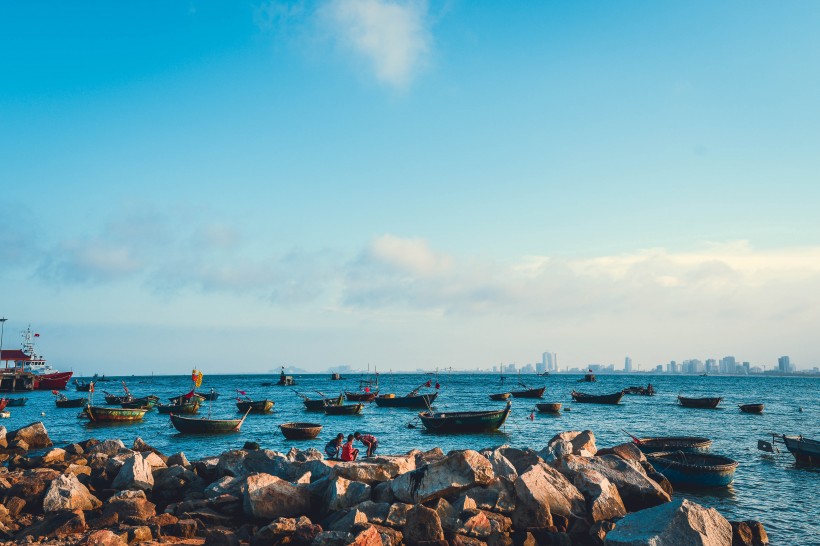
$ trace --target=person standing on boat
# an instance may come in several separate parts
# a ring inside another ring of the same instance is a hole
[[[341,461],[352,461],[356,460],[359,450],[353,447],[354,435],[348,435],[346,443],[342,446],[341,457]]]
[[[368,434],[364,434],[364,435],[357,431],[354,434],[355,439],[359,440],[367,449],[366,454],[367,457],[370,457],[374,455],[375,451],[378,446],[378,442],[377,438],[372,435]]]
[[[326,444],[324,449],[328,459],[335,460],[339,458],[344,442],[344,437],[342,433],[339,433],[336,437]]]

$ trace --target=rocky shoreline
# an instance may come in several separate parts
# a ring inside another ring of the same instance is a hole
[[[138,438],[128,448],[121,440],[89,440],[54,448],[43,424],[38,422],[9,433],[0,426],[0,511],[0,541],[4,544],[45,544],[107,546],[154,543],[217,546],[402,546],[586,546],[693,545],[724,546],[769,544],[765,530],[758,521],[728,522],[719,512],[673,496],[672,487],[632,443],[598,450],[592,431],[560,433],[539,450],[505,447],[444,452],[439,448],[349,462],[326,461],[316,449],[292,449],[286,454],[251,446],[190,462],[182,452],[166,456]]]

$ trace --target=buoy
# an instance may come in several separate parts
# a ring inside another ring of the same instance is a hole
[[[803,412],[803,408],[801,407],[799,407],[799,412]]]
[[[40,416],[41,414],[41,416],[45,416],[45,412],[41,412]]]

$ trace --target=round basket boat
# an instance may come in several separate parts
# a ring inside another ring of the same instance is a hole
[[[660,452],[647,454],[647,458],[657,471],[664,475],[675,488],[703,489],[724,487],[732,483],[735,470],[739,463],[731,458],[720,455],[701,453],[687,453],[679,451],[675,452]]]
[[[287,439],[297,440],[304,439],[312,439],[317,437],[322,429],[322,425],[317,423],[295,422],[290,423],[285,423],[280,425],[280,430]]]

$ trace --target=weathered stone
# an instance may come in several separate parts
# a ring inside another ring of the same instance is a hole
[[[364,462],[354,461],[352,462],[339,462],[331,467],[333,475],[339,476],[352,481],[357,481],[370,484],[388,481],[397,475],[401,474],[399,465],[382,464],[374,462]],[[415,469],[415,459],[413,459],[413,466],[407,471]]]
[[[69,464],[66,469],[66,472],[70,473],[76,476],[84,475],[89,477],[91,474],[91,468],[85,465]]]
[[[732,529],[732,546],[765,546],[769,544],[768,536],[763,526],[760,522],[751,520],[745,521],[734,521],[730,522]]]
[[[390,507],[388,514],[385,520],[385,524],[392,527],[399,528],[403,527],[406,523],[407,515],[414,505],[402,503],[393,503]]]
[[[371,497],[374,502],[385,503],[393,503],[396,499],[392,492],[390,482],[382,482],[372,486]]]
[[[595,522],[623,516],[627,513],[617,488],[605,477],[599,472],[588,467],[584,467],[569,476],[573,485],[585,496],[587,507],[587,511]]]
[[[54,512],[64,510],[90,510],[98,508],[102,506],[102,502],[89,492],[86,486],[79,482],[75,474],[70,474],[61,475],[51,483],[45,495],[43,502],[43,508],[44,512]]]
[[[162,528],[164,533],[172,536],[185,539],[194,537],[197,531],[198,526],[196,521],[192,519],[181,519],[174,523]]]
[[[487,546],[487,543],[483,541],[476,538],[463,535],[455,534],[449,541],[451,546]],[[537,546],[534,542],[531,544],[524,543],[522,546]]]
[[[0,426],[0,448],[4,449],[8,447],[7,430],[5,426]]]
[[[156,515],[156,506],[147,499],[144,492],[140,490],[126,490],[118,493],[109,498],[103,508],[103,515],[114,512],[118,514],[120,521],[133,522],[138,524],[142,524],[152,517]]]
[[[78,544],[84,546],[127,546],[127,543],[118,535],[109,530],[99,530],[93,532]]]
[[[686,499],[682,499],[652,508],[629,514],[617,522],[615,529],[607,534],[605,542],[606,546],[653,546],[657,545],[672,546],[732,546],[732,528],[728,521],[714,509],[707,509]]]
[[[598,450],[597,455],[601,456],[610,454],[618,456],[625,460],[630,460],[642,463],[647,461],[646,457],[642,451],[637,446],[637,445],[631,442],[621,444],[611,447]]]
[[[177,465],[187,468],[190,464],[190,463],[184,453],[185,452],[178,452],[178,453],[170,455],[166,463],[168,467],[172,466]]]
[[[327,511],[331,512],[350,508],[364,501],[370,500],[370,486],[364,483],[352,481],[339,477],[331,479],[328,487],[325,493],[325,507]]]
[[[543,461],[534,450],[528,448],[524,449],[515,448],[505,445],[496,449],[495,452],[507,459],[513,466],[519,475],[527,470],[531,466],[535,465]]]
[[[137,526],[131,526],[127,528],[127,538],[126,540],[129,545],[143,543],[152,540],[153,536],[150,527],[145,525],[139,525]]]
[[[88,447],[85,451],[88,455],[101,454],[112,456],[117,454],[122,450],[126,449],[124,443],[118,439],[110,439],[98,443]]]
[[[255,518],[268,520],[278,517],[285,517],[302,515],[308,513],[310,509],[310,494],[306,488],[295,486],[275,476],[264,474],[254,474],[247,478],[244,500],[244,510],[246,514]]]
[[[390,511],[391,505],[387,503],[378,503],[368,500],[356,505],[355,508],[365,514],[366,518],[369,523],[378,524],[382,525],[386,520]]]
[[[27,506],[40,508],[42,505],[42,501],[47,489],[53,481],[59,477],[60,473],[52,469],[44,468],[36,468],[29,470],[25,470],[22,475],[18,475],[11,488],[6,491],[5,496],[10,497],[19,497],[24,500]]]
[[[166,468],[167,464],[165,462],[160,456],[153,452],[144,452],[142,454],[145,461],[150,467],[153,471]]]
[[[507,533],[511,530],[512,524],[511,519],[499,514],[494,513],[481,510],[470,510],[461,514],[460,518],[463,522],[457,531],[459,534],[486,539],[495,534]]]
[[[26,443],[29,449],[38,449],[50,447],[52,444],[45,427],[42,422],[36,422],[19,429],[12,433],[14,441],[22,441]]]
[[[444,459],[446,455],[440,447],[435,447],[427,451],[419,453],[415,453],[417,467]]]
[[[354,509],[348,511],[343,515],[337,519],[333,520],[326,528],[331,531],[338,531],[351,532],[354,526],[358,524],[364,524],[368,523],[367,516],[362,512],[354,508]]]
[[[322,531],[315,536],[311,544],[313,546],[347,546],[352,543],[354,537],[351,533],[336,531]]]
[[[583,514],[584,510],[584,498],[578,490],[560,473],[545,463],[539,463],[520,475],[514,484],[515,491],[518,502],[513,516],[517,528],[538,527],[544,527],[552,524],[552,513],[566,517]]]
[[[607,534],[617,526],[612,521],[598,521],[591,526],[588,532],[589,537],[592,539],[595,545],[603,545]]]
[[[456,493],[460,491],[477,485],[488,484],[495,478],[491,463],[477,452],[472,450],[452,453],[445,458],[396,477],[391,482],[391,490],[396,498],[404,502],[423,502]]]
[[[52,448],[52,449],[43,454],[41,461],[43,465],[48,465],[65,461],[66,455],[66,451],[61,448]]]
[[[372,525],[372,527],[379,532],[383,546],[400,546],[403,542],[403,534],[401,531],[388,527],[377,525]]]
[[[83,511],[79,509],[74,510],[60,510],[47,514],[45,519],[33,525],[25,527],[15,538],[18,540],[28,537],[56,537],[60,538],[71,535],[83,532],[87,529]]]
[[[12,496],[5,501],[5,506],[8,511],[9,516],[13,518],[18,516],[26,505],[26,501],[20,497]]]
[[[154,481],[152,469],[150,465],[141,454],[137,452],[130,455],[126,458],[123,465],[117,474],[112,484],[112,488],[123,490],[151,490],[154,485]]]
[[[205,535],[204,546],[240,546],[240,541],[236,534],[232,531],[223,529],[211,529]]]
[[[356,532],[354,532],[354,539],[350,546],[383,546],[381,535],[378,530],[371,525],[367,525]]]
[[[503,455],[500,450],[496,449],[491,451],[483,452],[482,453],[490,462],[496,477],[506,479],[513,483],[518,478],[518,472],[512,462]]]
[[[436,511],[419,504],[412,508],[407,514],[407,519],[402,531],[406,542],[411,545],[421,542],[443,540],[444,534],[439,517]]]

